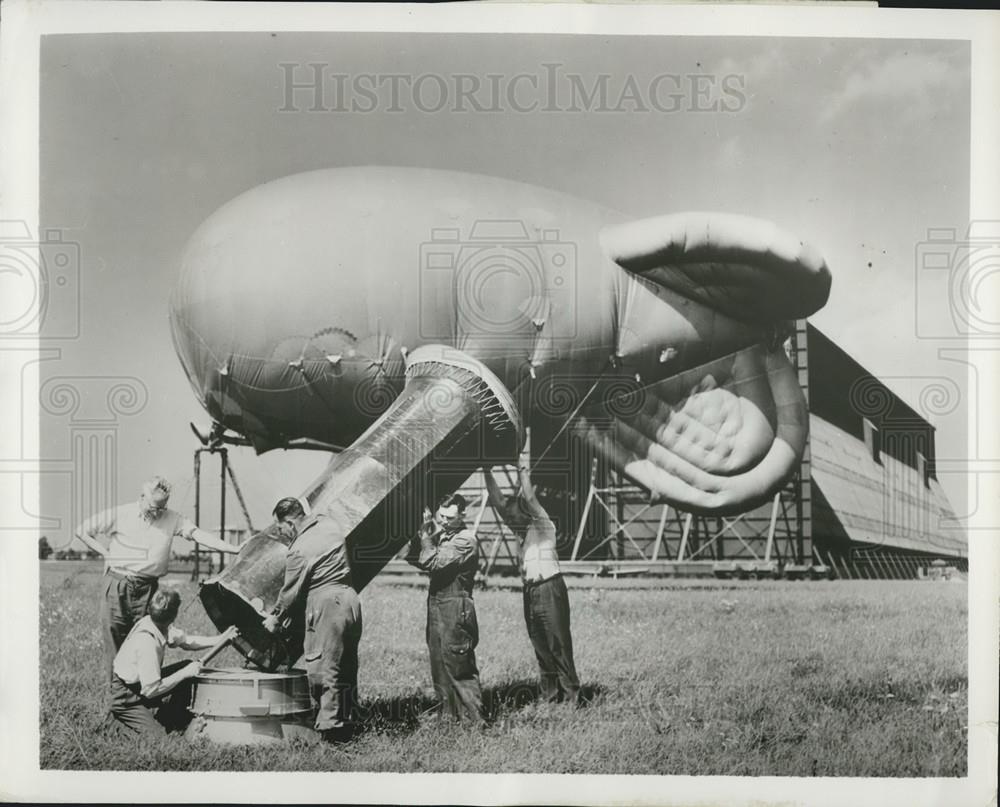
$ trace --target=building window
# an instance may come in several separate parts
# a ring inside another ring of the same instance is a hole
[[[863,421],[865,445],[873,461],[881,465],[881,450],[879,429],[868,419],[864,417]]]
[[[930,470],[930,466],[926,458],[922,452],[917,451],[917,466],[918,472],[925,488],[929,486]]]

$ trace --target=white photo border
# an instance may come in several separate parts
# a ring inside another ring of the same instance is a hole
[[[986,804],[995,799],[997,766],[998,546],[995,533],[970,537],[969,578],[970,705],[968,777],[960,779],[742,778],[733,777],[437,774],[130,772],[107,773],[39,770],[37,569],[36,534],[24,533],[0,543],[0,723],[0,799],[24,801],[85,802],[109,800],[195,802],[286,802],[540,804],[728,804],[773,803],[829,805],[890,803],[916,805]],[[498,32],[621,35],[820,37],[957,39],[971,41],[972,74],[971,219],[1000,220],[1000,110],[1000,16],[991,12],[908,11],[832,5],[802,6],[525,4],[441,5],[143,2],[15,2],[4,2],[0,64],[1,219],[26,219],[37,233],[39,202],[39,54],[41,37],[54,33],[256,31]],[[20,407],[24,390],[38,383],[37,363],[23,377],[7,378],[10,367],[0,356],[4,413]],[[969,457],[1000,457],[1000,426],[996,418],[981,421],[979,434],[970,433]],[[1000,412],[994,366],[983,365],[980,412]],[[38,432],[19,435],[28,456],[38,456]],[[976,518],[980,524],[996,523],[996,498]],[[23,505],[38,513],[38,488],[26,490]],[[23,504],[0,501],[0,509]]]

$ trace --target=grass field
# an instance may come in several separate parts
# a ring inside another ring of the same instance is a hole
[[[106,719],[97,612],[101,580],[99,563],[42,563],[40,630],[41,766],[49,769],[434,771],[816,776],[964,776],[967,750],[967,585],[960,583],[878,582],[678,582],[665,589],[570,588],[577,667],[592,701],[581,709],[536,702],[536,668],[521,616],[520,593],[494,588],[475,594],[482,635],[478,655],[489,721],[482,731],[438,724],[419,716],[428,707],[429,667],[423,639],[424,589],[378,580],[362,594],[365,629],[361,652],[361,699],[367,713],[362,734],[343,750],[303,741],[277,746],[225,747],[172,735],[151,746],[121,735]],[[212,631],[191,583],[182,583],[182,628]],[[232,650],[212,664],[239,666]]]

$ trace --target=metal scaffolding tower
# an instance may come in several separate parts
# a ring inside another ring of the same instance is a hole
[[[589,490],[568,559],[568,563],[598,562],[612,566],[645,566],[651,571],[690,573],[704,572],[718,574],[776,574],[779,569],[792,573],[808,571],[812,566],[810,456],[808,444],[796,475],[767,504],[736,516],[707,517],[681,511],[668,505],[651,503],[650,491],[632,484],[613,471],[601,480],[597,463],[593,463]],[[784,345],[808,404],[807,328],[805,320],[799,320]],[[602,535],[588,535],[588,517],[596,509],[607,516],[608,530]]]

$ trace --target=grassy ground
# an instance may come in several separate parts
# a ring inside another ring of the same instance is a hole
[[[100,564],[43,563],[41,578],[41,765],[49,769],[426,771],[839,776],[963,776],[966,772],[967,734],[966,585],[959,583],[879,582],[679,582],[660,590],[570,589],[577,666],[592,702],[580,709],[538,704],[534,682],[536,671],[515,591],[492,589],[475,594],[482,636],[478,655],[489,720],[482,731],[440,725],[419,716],[428,706],[429,668],[423,638],[424,590],[379,580],[362,594],[365,628],[361,654],[362,704],[368,710],[363,733],[343,751],[312,741],[273,746],[223,747],[170,735],[155,745],[140,745],[107,723],[97,616]],[[183,583],[181,626],[192,631],[211,630],[191,583]],[[233,650],[212,664],[239,666]]]

